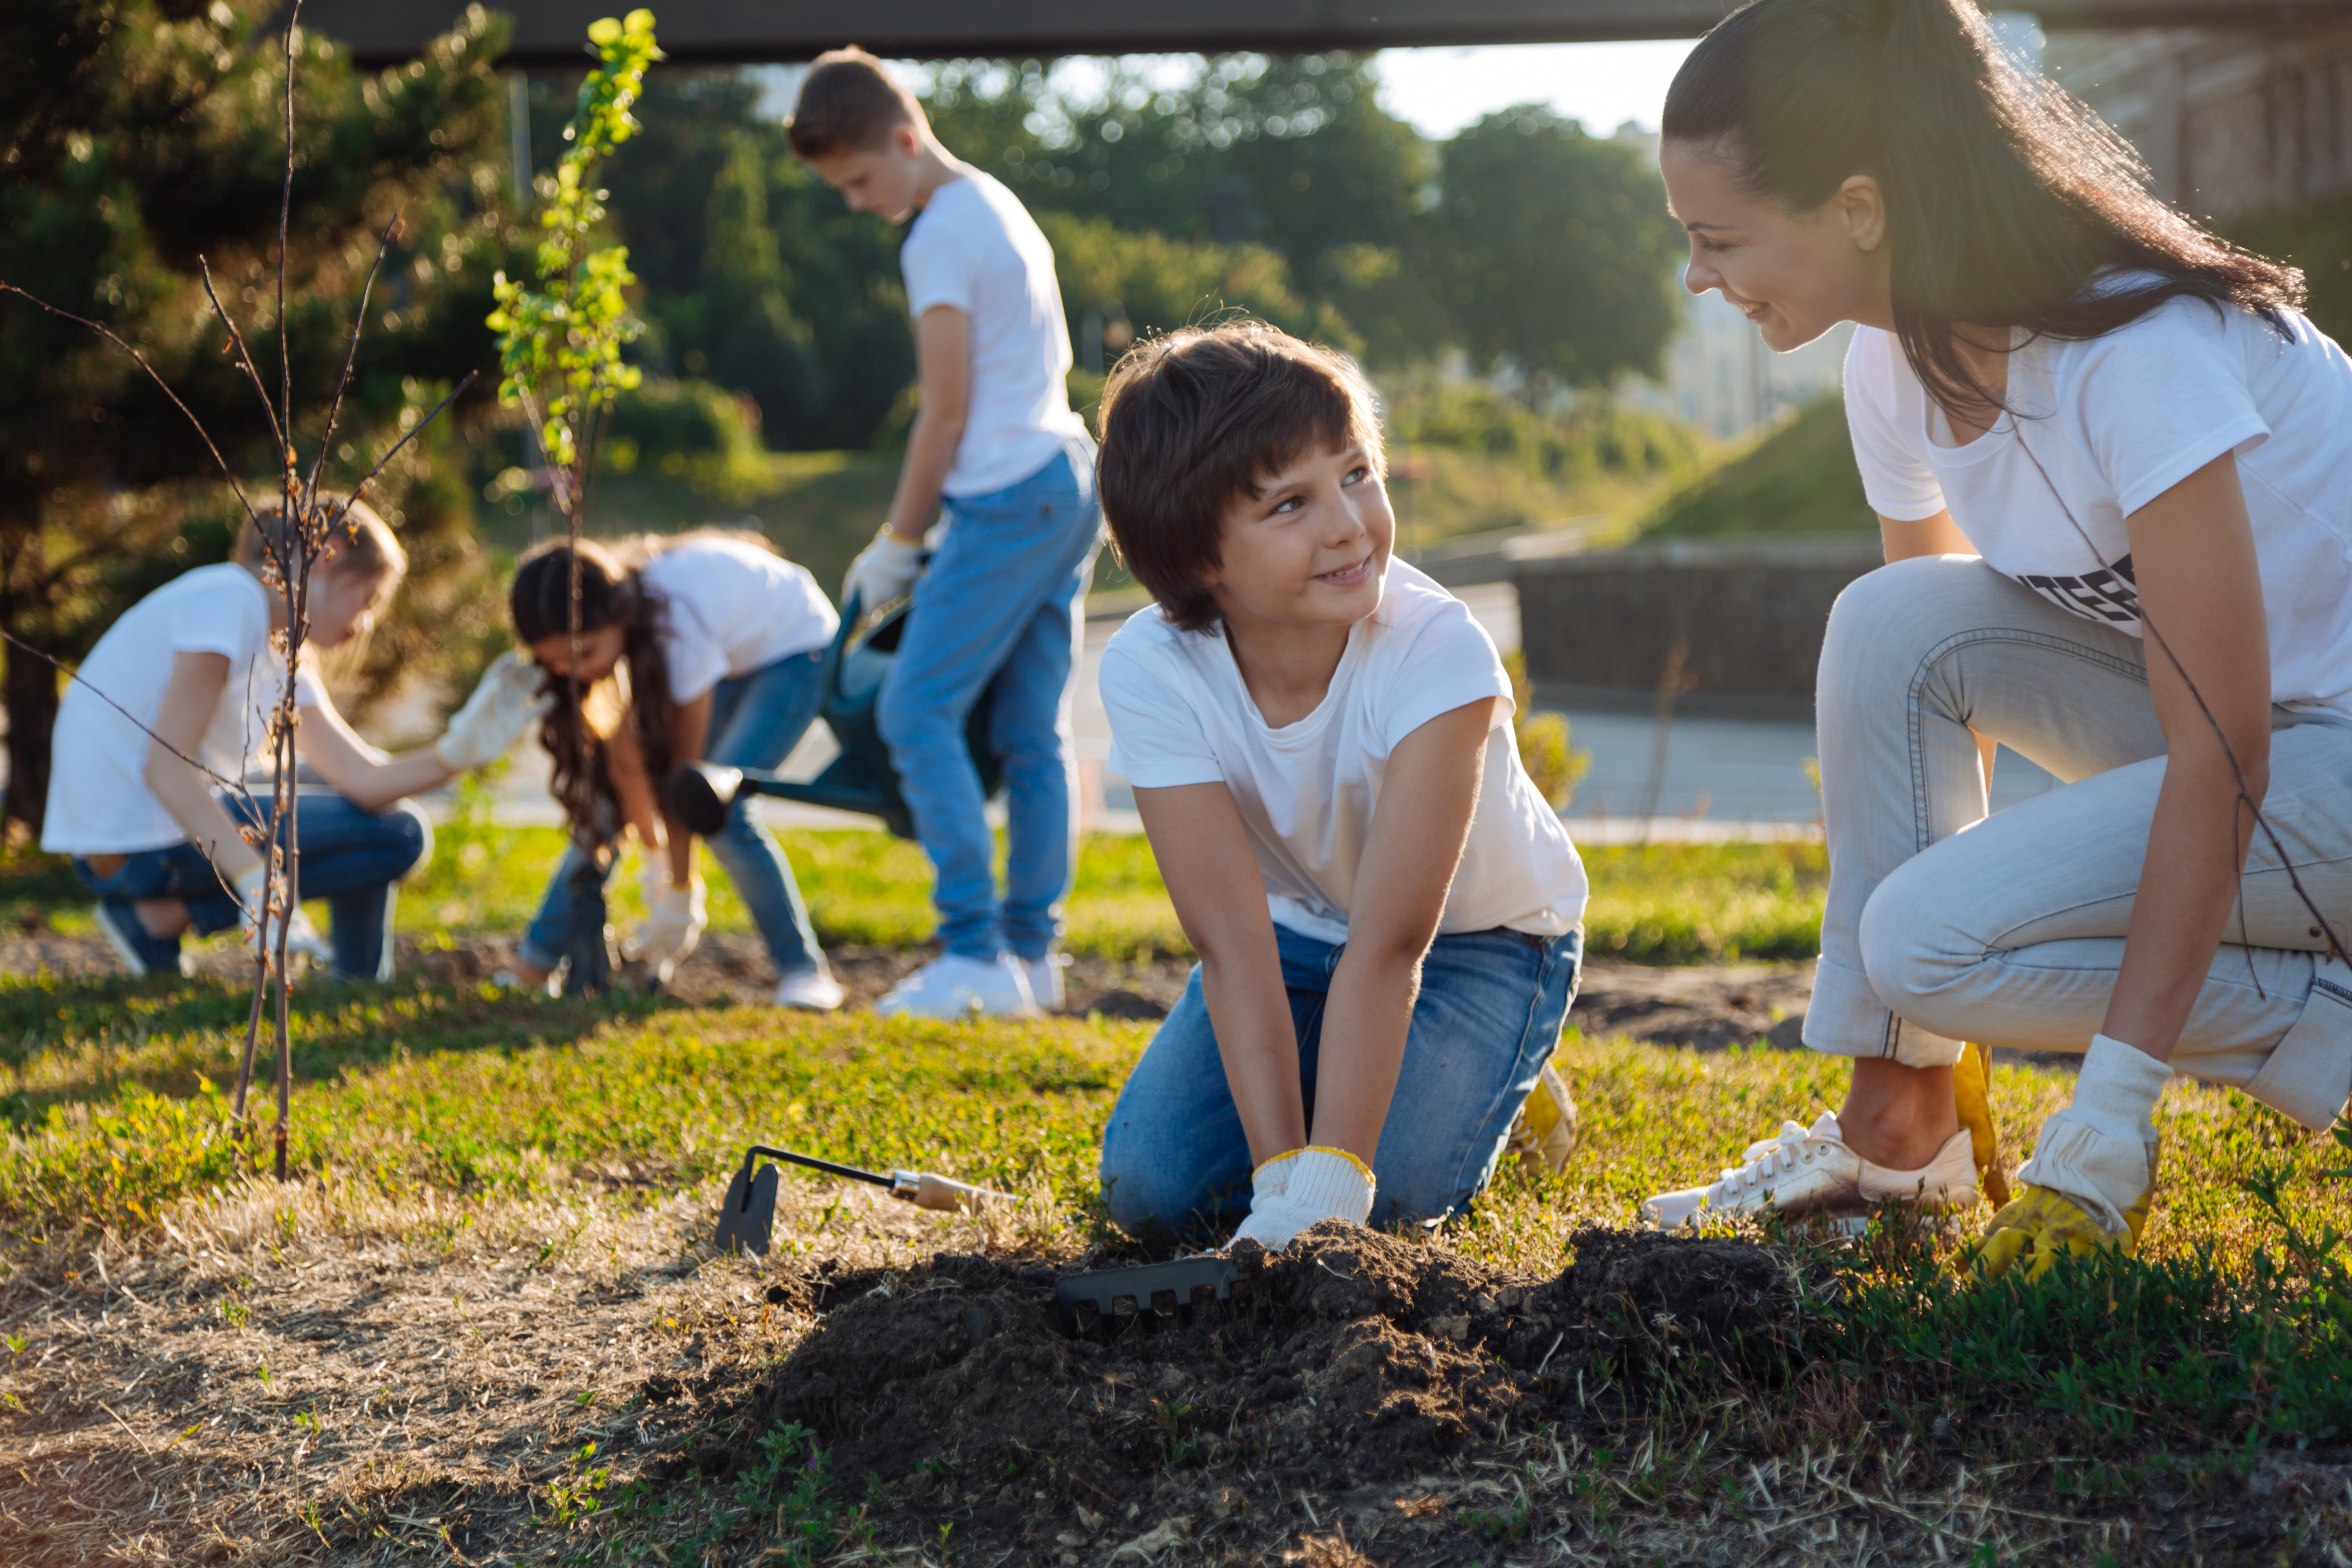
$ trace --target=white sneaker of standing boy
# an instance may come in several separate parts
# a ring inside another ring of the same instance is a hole
[[[1696,1225],[1712,1217],[1760,1216],[1771,1212],[1789,1217],[1861,1215],[1879,1202],[1912,1202],[1928,1213],[1968,1208],[1979,1201],[1978,1182],[1969,1134],[1965,1127],[1946,1142],[1929,1164],[1916,1171],[1894,1171],[1864,1161],[1843,1142],[1842,1130],[1833,1113],[1823,1112],[1810,1128],[1787,1120],[1777,1135],[1751,1143],[1742,1152],[1742,1164],[1726,1170],[1710,1184],[1653,1195],[1639,1206],[1642,1219],[1663,1229]]]
[[[990,962],[950,953],[942,955],[907,977],[875,1005],[880,1016],[938,1018],[962,1018],[973,1016],[1034,1016],[1039,1012],[1024,962],[1007,952]]]

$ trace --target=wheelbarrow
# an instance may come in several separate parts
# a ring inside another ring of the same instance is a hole
[[[840,753],[815,779],[789,781],[772,772],[694,762],[674,768],[664,786],[667,806],[677,821],[699,837],[719,833],[734,803],[747,795],[764,795],[875,816],[899,838],[916,838],[914,825],[876,716],[880,693],[895,660],[911,605],[904,601],[861,629],[862,605],[854,594],[843,607],[841,627],[822,666],[820,713],[840,747]],[[985,798],[994,797],[1002,788],[1002,766],[988,740],[993,691],[985,689],[966,720],[966,740]]]

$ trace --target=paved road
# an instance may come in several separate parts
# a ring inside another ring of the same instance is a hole
[[[1805,768],[1816,747],[1809,722],[1685,717],[1672,722],[1662,744],[1654,719],[1646,714],[1569,710],[1572,743],[1592,754],[1591,766],[1569,809],[1571,832],[1586,842],[1793,836],[1806,833],[1818,823],[1818,798]],[[1072,719],[1081,776],[1081,814],[1087,827],[1110,831],[1139,831],[1126,783],[1107,771],[1111,733],[1095,683],[1100,658],[1119,619],[1088,621]],[[517,823],[552,823],[559,819],[546,791],[546,761],[536,747],[519,748],[499,795],[498,816]],[[1512,585],[1499,582],[1455,590],[1505,652],[1519,647],[1518,604]],[[2022,759],[2004,752],[1995,772],[1994,804],[1998,807],[2053,787],[2053,778]],[[772,822],[803,826],[866,826],[866,818],[769,800],[760,807]],[[788,776],[813,777],[835,752],[831,738],[819,724],[784,766]],[[1647,821],[1643,807],[1655,795]]]

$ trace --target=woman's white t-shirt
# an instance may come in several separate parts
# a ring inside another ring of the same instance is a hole
[[[1386,763],[1397,744],[1432,718],[1482,699],[1499,698],[1477,805],[1438,929],[1443,934],[1506,928],[1549,937],[1569,931],[1581,921],[1588,890],[1584,869],[1568,834],[1522,768],[1510,724],[1511,686],[1492,642],[1464,605],[1412,566],[1391,563],[1381,607],[1354,627],[1324,700],[1305,719],[1277,729],[1265,723],[1221,634],[1176,631],[1155,606],[1129,617],[1106,647],[1098,681],[1114,735],[1108,767],[1139,788],[1223,782],[1231,792],[1260,868],[1275,922],[1323,942],[1343,942]]]
[[[1017,196],[990,175],[970,169],[939,187],[912,224],[899,255],[909,312],[917,321],[932,306],[950,305],[970,319],[969,416],[941,492],[949,497],[971,498],[998,492],[1037,472],[1086,426],[1070,406],[1066,382],[1072,357],[1051,246]]]
[[[2274,702],[2352,712],[2352,360],[2299,313],[2284,311],[2284,334],[2248,311],[2175,299],[2108,335],[2084,341],[2037,340],[2010,356],[2007,401],[2028,418],[2003,416],[1990,431],[1962,447],[1908,364],[1894,334],[1866,327],[1856,330],[1846,362],[1844,407],[1869,503],[1889,519],[1918,521],[1944,509],[1989,564],[2079,616],[2141,636],[2126,517],[2222,454],[2234,452],[2257,552],[2271,649]]]
[[[151,736],[177,655],[184,652],[217,653],[229,660],[229,678],[194,755],[221,779],[240,781],[250,762],[265,763],[270,713],[284,685],[284,661],[270,643],[269,594],[252,574],[231,563],[191,570],[146,596],[110,626],[66,689],[52,733],[52,766],[41,847],[49,852],[81,856],[132,853],[180,844],[187,836],[144,782]],[[331,710],[331,702],[307,656],[296,674],[297,706]]]
[[[695,700],[724,679],[739,677],[795,654],[824,647],[834,639],[838,615],[807,570],[747,541],[713,537],[689,539],[656,553],[642,570],[645,583],[665,602],[661,640],[674,700],[681,703]]]

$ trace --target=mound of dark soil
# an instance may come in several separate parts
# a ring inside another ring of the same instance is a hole
[[[1593,1230],[1577,1235],[1579,1262],[1550,1281],[1505,1274],[1448,1252],[1354,1226],[1327,1222],[1276,1256],[1246,1247],[1235,1258],[1253,1290],[1245,1307],[1202,1307],[1199,1321],[1147,1323],[1111,1338],[1070,1336],[1055,1313],[1051,1265],[941,1255],[922,1269],[822,1282],[816,1306],[825,1315],[764,1390],[755,1427],[798,1421],[831,1449],[836,1477],[876,1477],[910,1512],[956,1523],[956,1540],[995,1550],[1117,1543],[1172,1515],[1235,1529],[1302,1489],[1319,1497],[1452,1470],[1517,1426],[1589,1419],[1576,1376],[1600,1363],[1620,1370],[1668,1341],[1727,1349],[1772,1344],[1794,1328],[1797,1298],[1788,1257],[1765,1246]]]

